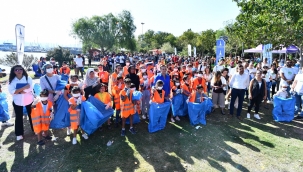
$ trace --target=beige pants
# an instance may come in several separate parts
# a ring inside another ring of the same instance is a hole
[[[215,108],[219,106],[219,107],[224,108],[225,106],[225,95],[222,93],[218,93],[212,92],[212,99],[213,105]]]

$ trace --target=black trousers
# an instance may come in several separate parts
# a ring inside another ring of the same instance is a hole
[[[246,112],[250,113],[253,106],[255,105],[255,114],[258,114],[259,112],[260,105],[264,96],[263,96],[260,94],[250,100],[250,103],[248,107],[248,111]]]
[[[16,105],[13,101],[13,105],[16,116],[15,119],[15,135],[17,136],[24,135],[24,131],[23,116],[23,106],[20,106]],[[34,131],[33,128],[31,117],[31,107],[32,103],[30,104],[26,106],[25,105],[28,115],[30,124],[32,131]]]

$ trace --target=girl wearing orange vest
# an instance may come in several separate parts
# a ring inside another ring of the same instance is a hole
[[[152,102],[157,103],[159,104],[164,103],[165,93],[165,91],[161,89],[163,89],[163,86],[164,84],[162,80],[158,80],[155,85],[154,89],[152,89],[151,100]]]
[[[204,89],[204,92],[208,92],[207,91],[206,81],[203,77],[202,71],[199,71],[196,78],[193,79],[191,84],[192,84],[191,86],[193,90],[196,90],[198,85],[202,85]]]
[[[107,92],[104,91],[106,91],[106,87],[108,87],[104,84],[98,84],[96,87],[96,89],[100,91],[100,92],[94,95],[95,98],[99,100],[106,105],[105,109],[113,108],[112,107],[112,99],[111,95]],[[110,124],[110,118],[108,119],[107,128],[110,129],[111,129]]]
[[[174,80],[172,80],[173,84],[172,88],[171,89],[171,99],[175,96],[182,93],[181,89],[181,85],[179,79],[180,78],[174,78]],[[171,122],[175,123],[173,122],[175,122],[174,117],[172,113],[171,118]],[[175,118],[177,121],[180,121],[180,119],[177,115]]]
[[[126,118],[130,117],[129,118],[130,124],[130,130],[129,130],[132,134],[136,134],[136,132],[134,128],[133,127],[133,116],[135,113],[134,104],[132,100],[132,95],[133,91],[130,89],[131,85],[131,79],[129,78],[124,79],[125,87],[120,93],[120,104],[122,121],[122,125],[121,136],[125,136],[125,126]]]
[[[38,100],[34,102],[32,106],[31,118],[33,126],[34,131],[36,134],[38,138],[38,140],[37,144],[40,145],[44,145],[45,143],[43,138],[42,140],[42,132],[47,136],[43,137],[48,140],[50,140],[53,138],[49,136],[49,125],[52,118],[53,120],[52,108],[53,110],[53,105],[51,101],[48,101],[48,94],[49,94],[48,90],[43,90],[40,94],[40,101],[39,99],[35,99]]]
[[[62,64],[62,67],[60,69],[60,74],[70,75],[70,69],[67,65],[66,61],[65,60]]]
[[[120,95],[121,89],[122,91],[125,87],[125,84],[123,82],[123,78],[122,76],[118,76],[114,86],[112,88],[112,95],[114,100],[115,116],[116,114],[115,127],[117,128],[119,124],[120,120],[121,122],[120,111]]]
[[[196,92],[195,89],[191,94],[189,98],[189,102],[196,103],[202,103],[204,100],[205,98],[206,100],[207,96],[208,95],[204,94],[204,89],[202,85],[198,85],[197,88]]]
[[[126,66],[123,67],[123,76],[125,79],[126,75],[128,75],[129,74],[128,69],[130,65],[130,64],[129,60],[126,60]]]
[[[149,105],[150,97],[151,83],[150,79],[148,77],[147,72],[143,72],[145,73],[142,73],[142,79],[140,81],[140,89],[142,93],[142,119],[146,119],[146,115],[147,117],[149,116],[148,112],[149,114],[150,103]]]
[[[109,73],[108,72],[103,70],[103,66],[102,65],[98,65],[98,67],[99,71],[98,76],[100,79],[101,83],[106,84],[104,85],[108,85],[109,81]]]
[[[188,97],[191,93],[192,89],[191,91],[190,83],[190,79],[186,74],[183,78],[183,84],[181,85],[181,89],[183,94]]]
[[[70,127],[73,131],[73,138],[72,143],[73,145],[77,144],[77,142],[76,137],[80,122],[80,117],[81,103],[86,100],[85,97],[80,94],[81,93],[81,89],[79,87],[75,86],[72,90],[72,95],[73,97],[68,100],[69,104],[70,104],[70,108],[68,110],[70,113],[70,117],[71,127]],[[84,139],[88,139],[88,136],[81,128],[82,132],[82,136]]]

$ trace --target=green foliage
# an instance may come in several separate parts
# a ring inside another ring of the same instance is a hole
[[[215,46],[216,40],[216,32],[211,29],[208,30],[200,32],[202,33],[197,37],[196,49],[197,47],[197,52],[201,52],[201,53],[203,57],[204,53],[214,53],[213,48]]]
[[[95,46],[98,46],[102,52],[106,52],[115,46],[127,49],[133,51],[136,49],[136,43],[135,39],[134,34],[136,27],[133,23],[133,18],[130,12],[125,10],[117,16],[115,16],[111,13],[101,16],[94,16],[91,18],[81,18],[76,21],[72,24],[72,35],[78,37],[83,43],[83,50],[87,50]]]
[[[59,65],[61,66],[63,61],[68,61],[69,63],[71,58],[69,57],[71,56],[70,51],[62,48],[62,47],[59,46],[47,52],[47,58],[51,58],[52,56],[57,62],[58,60]]]
[[[165,43],[164,43],[161,48],[162,52],[164,52],[168,54],[174,53],[174,49],[169,42]]]
[[[7,54],[4,58],[0,58],[0,64],[1,64],[12,67],[13,66],[18,64],[18,58],[16,53],[10,53],[12,54]],[[29,69],[34,63],[37,63],[38,59],[39,58],[32,56],[34,55],[27,56],[29,55],[24,54],[24,56],[22,64],[23,65],[25,69]]]

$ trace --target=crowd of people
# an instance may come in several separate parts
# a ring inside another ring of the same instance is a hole
[[[67,127],[67,135],[73,134],[72,144],[77,144],[76,137],[79,126],[81,103],[93,96],[105,105],[105,109],[114,109],[115,115],[107,121],[107,128],[111,129],[111,122],[115,122],[113,126],[121,128],[121,136],[126,136],[126,120],[129,119],[130,126],[129,132],[136,135],[136,130],[133,126],[133,116],[137,112],[143,120],[151,117],[149,108],[151,103],[158,103],[171,102],[174,97],[181,94],[187,97],[187,103],[201,103],[210,97],[213,104],[212,113],[218,109],[222,115],[226,115],[232,119],[234,115],[234,109],[237,108],[236,116],[237,120],[243,120],[242,113],[243,102],[247,100],[248,106],[245,118],[251,118],[250,111],[254,108],[254,118],[261,120],[259,112],[262,102],[267,110],[275,97],[288,98],[294,95],[296,99],[295,110],[296,119],[303,118],[302,106],[303,102],[303,69],[299,68],[299,63],[293,60],[280,60],[276,59],[270,64],[265,57],[262,62],[257,58],[246,59],[238,57],[223,57],[217,61],[213,58],[168,56],[160,56],[128,55],[121,53],[114,56],[105,56],[100,59],[100,63],[94,68],[89,68],[84,72],[84,60],[81,55],[77,55],[71,64],[64,62],[60,68],[54,68],[55,62],[53,58],[48,63],[43,57],[39,63],[40,71],[45,74],[40,78],[41,93],[38,98],[33,96],[33,82],[22,66],[18,65],[12,67],[9,78],[9,92],[13,97],[13,105],[16,116],[15,121],[15,133],[18,140],[22,140],[24,132],[23,125],[23,107],[25,107],[29,118],[31,128],[38,137],[38,145],[44,145],[44,139],[50,140],[49,127],[50,120],[54,118],[53,114],[57,111],[56,102],[61,95],[68,102],[70,115],[70,127]],[[171,122],[181,121],[179,114],[173,114],[171,109],[166,115]],[[56,84],[63,79],[68,82],[63,91],[55,91]],[[133,102],[132,97],[135,91],[140,91],[142,95],[141,99]],[[82,137],[88,140],[88,136],[82,129]],[[8,125],[8,121],[2,121],[3,125]],[[71,69],[75,70],[75,74],[71,75]],[[81,72],[81,80],[79,74]]]

